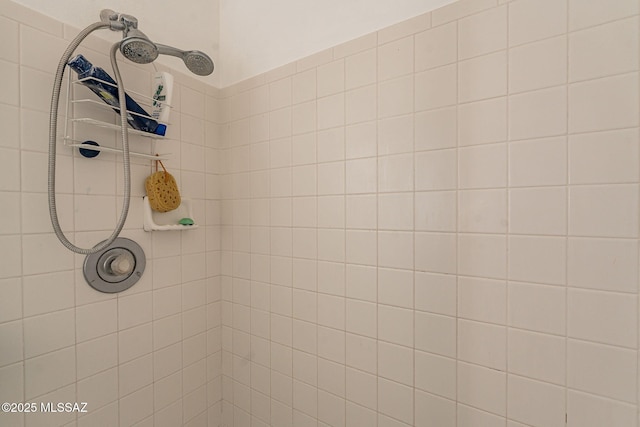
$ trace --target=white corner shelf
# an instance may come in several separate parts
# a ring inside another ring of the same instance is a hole
[[[147,196],[144,196],[144,222],[143,227],[145,231],[178,231],[198,228],[198,224],[188,225],[179,224],[179,221],[184,218],[189,218],[193,219],[193,213],[191,201],[187,199],[182,199],[180,206],[174,210],[163,213],[154,211],[151,207]]]

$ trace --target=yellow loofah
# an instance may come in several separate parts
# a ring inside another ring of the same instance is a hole
[[[179,207],[181,202],[181,198],[176,181],[172,175],[165,170],[153,173],[145,180],[145,187],[150,205],[153,210],[160,212],[167,212],[175,209]],[[165,166],[160,162],[163,168]]]

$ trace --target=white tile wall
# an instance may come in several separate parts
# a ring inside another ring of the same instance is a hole
[[[138,199],[145,192],[140,182],[153,170],[147,161],[132,160],[135,196],[124,235],[139,241],[146,251],[147,269],[142,280],[130,290],[117,296],[100,294],[87,286],[81,273],[82,257],[76,258],[56,241],[46,214],[46,149],[49,94],[54,70],[62,51],[78,31],[16,4],[4,1],[0,6],[3,39],[0,64],[4,76],[0,99],[3,126],[1,199],[7,207],[9,228],[0,228],[2,242],[0,328],[3,339],[0,395],[7,401],[87,401],[89,414],[0,416],[0,425],[151,425],[155,417],[158,425],[218,425],[221,419],[221,368],[206,370],[207,362],[214,368],[221,360],[220,344],[219,261],[207,266],[207,259],[220,258],[219,243],[206,245],[206,236],[219,236],[218,148],[218,91],[177,73],[169,141],[158,142],[158,151],[173,151],[175,157],[166,162],[187,196],[193,199],[201,227],[186,234],[143,234]],[[94,162],[83,159],[62,146],[58,149],[58,205],[61,224],[69,236],[76,241],[87,246],[100,240],[113,225],[119,212],[121,189],[120,166],[109,153]],[[123,74],[130,87],[143,93],[150,88],[150,69],[123,64]],[[108,68],[107,43],[93,38],[79,48],[90,60]],[[77,130],[108,145],[115,141],[110,131]],[[148,142],[132,138],[136,151],[152,150]],[[209,324],[206,318],[206,310],[212,314]],[[166,148],[179,143],[179,149]]]
[[[251,320],[252,356],[232,339],[223,353],[256,366],[247,377],[234,369],[225,371],[225,419],[234,425],[525,426],[588,425],[638,425],[631,390],[638,386],[633,361],[637,361],[638,209],[637,3],[629,0],[606,8],[601,0],[585,6],[574,1],[462,1],[283,68],[248,87],[229,90],[227,103],[239,106],[229,118],[229,128],[258,121],[264,112],[243,93],[278,87],[293,94],[293,141],[285,145],[273,135],[249,144],[248,151],[259,153],[252,167],[250,246],[223,249],[223,260],[245,259],[244,251],[252,253]],[[265,190],[262,158],[292,158],[292,163],[271,164],[271,185]],[[259,356],[265,339],[276,342],[283,360]],[[235,206],[248,196],[233,190],[225,193],[224,205]],[[241,331],[223,316],[223,331],[235,338]],[[250,403],[235,392],[250,381]],[[222,150],[228,164],[238,162],[237,151]],[[589,363],[602,366],[598,373],[588,373]],[[222,226],[236,237],[244,230]],[[270,115],[289,104],[271,105]],[[240,178],[241,171],[234,171],[228,181]],[[271,377],[269,389],[260,378]],[[270,329],[260,324],[271,317]]]
[[[52,63],[75,30],[9,2],[1,3],[0,104],[6,136],[2,141],[0,198],[17,227],[0,228],[0,334],[8,344],[0,359],[0,388],[4,400],[83,398],[95,405],[88,415],[59,419],[67,425],[354,426],[559,426],[637,426],[638,232],[638,6],[637,1],[463,0],[220,91],[178,75],[170,141],[157,144],[182,144],[167,164],[202,215],[202,227],[183,234],[139,233],[140,224],[133,218],[126,232],[142,240],[148,256],[148,279],[120,296],[101,295],[86,287],[79,269],[82,260],[61,249],[43,217],[24,211],[42,205],[45,127]],[[121,191],[106,180],[90,189],[80,176],[87,172],[114,175],[112,157],[99,162],[99,171],[63,152],[59,177],[61,210],[66,218],[101,204],[100,228],[109,229],[118,212],[115,195]],[[100,238],[94,223],[77,216],[62,223],[87,244]],[[126,66],[134,87],[147,90],[149,69]],[[0,415],[0,423],[36,425],[41,419]],[[102,41],[91,41],[90,54],[106,65]],[[150,168],[142,161],[135,172],[142,178]],[[44,43],[49,54],[33,56]]]

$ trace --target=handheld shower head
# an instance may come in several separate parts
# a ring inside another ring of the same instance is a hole
[[[173,47],[160,44],[156,44],[159,53],[174,56],[181,58],[190,71],[197,75],[204,76],[211,74],[214,69],[214,64],[210,57],[204,53],[196,50],[188,51],[184,51]]]
[[[204,76],[208,75],[212,73],[214,69],[214,64],[210,57],[202,52],[197,50],[193,50],[184,53],[182,58],[185,63],[186,67],[196,75]]]

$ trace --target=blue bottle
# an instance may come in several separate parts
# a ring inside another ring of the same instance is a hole
[[[68,62],[69,67],[77,73],[79,79],[84,79],[88,77],[94,77],[80,82],[90,89],[101,99],[106,103],[114,107],[120,107],[117,87],[102,83],[101,81],[107,82],[116,85],[116,83],[106,71],[99,67],[93,66],[83,55],[79,54]],[[143,108],[130,97],[125,94],[126,98],[126,108],[128,112],[138,113],[132,114],[127,113],[127,121],[132,128],[138,130],[164,136],[166,132],[166,125],[159,123],[151,117],[143,117],[136,114],[151,116]],[[113,110],[120,113],[118,109]]]

